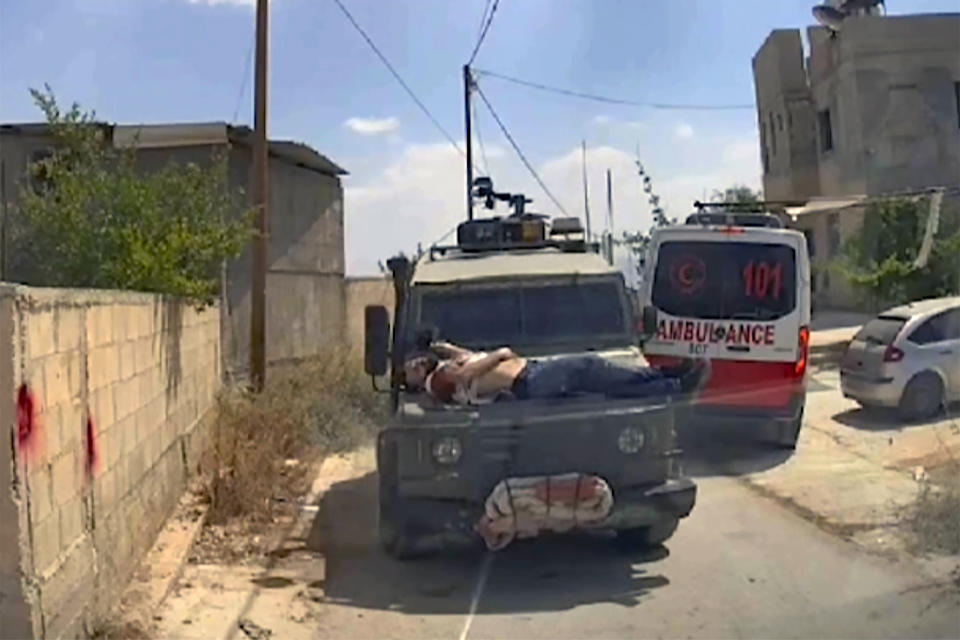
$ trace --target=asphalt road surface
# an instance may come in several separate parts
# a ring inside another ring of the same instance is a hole
[[[376,477],[374,472],[334,485],[326,494],[307,544],[323,553],[326,564],[319,610],[308,621],[310,635],[317,638],[824,638],[915,638],[960,637],[960,606],[956,590],[930,584],[912,559],[879,557],[826,532],[768,498],[759,495],[736,479],[737,473],[759,470],[782,462],[785,456],[746,446],[698,449],[688,443],[687,472],[698,480],[700,491],[695,509],[665,546],[648,553],[626,553],[601,534],[550,538],[517,543],[498,553],[457,554],[401,563],[384,556],[376,542]]]

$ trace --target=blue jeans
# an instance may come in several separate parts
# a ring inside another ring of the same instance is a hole
[[[549,360],[529,360],[524,372],[514,385],[513,392],[518,399],[533,399],[556,398],[578,393],[596,393],[618,398],[639,398],[667,395],[681,391],[677,378],[652,368],[637,368],[618,365],[593,355],[563,357]]]

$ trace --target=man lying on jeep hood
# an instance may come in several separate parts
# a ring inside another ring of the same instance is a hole
[[[698,360],[673,368],[636,368],[617,365],[595,355],[581,355],[544,359],[530,359],[519,356],[506,346],[491,352],[475,352],[444,342],[432,344],[429,351],[415,353],[406,360],[404,367],[405,383],[408,389],[423,389],[440,402],[466,405],[490,402],[507,393],[520,400],[557,398],[578,393],[598,393],[609,397],[634,398],[695,393],[703,387],[709,377],[710,367],[707,360]]]

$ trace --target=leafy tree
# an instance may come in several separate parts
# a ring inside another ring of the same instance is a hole
[[[240,193],[228,187],[227,159],[224,154],[215,155],[208,166],[170,164],[155,173],[146,173],[136,167],[136,149],[116,150],[105,137],[108,127],[97,123],[93,112],[82,112],[76,103],[62,112],[48,85],[44,92],[30,90],[35,102],[45,115],[53,141],[53,154],[30,165],[11,225],[12,273],[27,283],[44,286],[110,288],[146,291],[186,297],[207,305],[217,293],[221,261],[238,256],[250,238],[250,214],[241,204]]]
[[[956,294],[960,288],[960,209],[955,201],[943,203],[929,258],[924,266],[914,266],[925,233],[930,198],[918,199],[896,199],[875,201],[868,205],[861,230],[845,244],[842,257],[838,264],[841,271],[854,285],[871,296],[876,302],[894,304],[925,298]]]
[[[726,202],[732,202],[755,203],[761,200],[762,195],[759,191],[755,192],[748,186],[740,184],[736,184],[722,191],[716,190],[713,195],[713,201]]]

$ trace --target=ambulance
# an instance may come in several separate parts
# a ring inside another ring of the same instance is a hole
[[[711,364],[711,378],[686,416],[694,423],[730,421],[751,426],[762,440],[790,449],[795,448],[803,416],[806,392],[810,329],[810,263],[805,237],[801,232],[784,229],[780,219],[768,214],[704,213],[691,214],[684,225],[655,228],[649,242],[640,294],[641,305],[656,308],[657,332],[644,343],[644,356],[653,366],[668,365],[692,358],[707,358]]]

